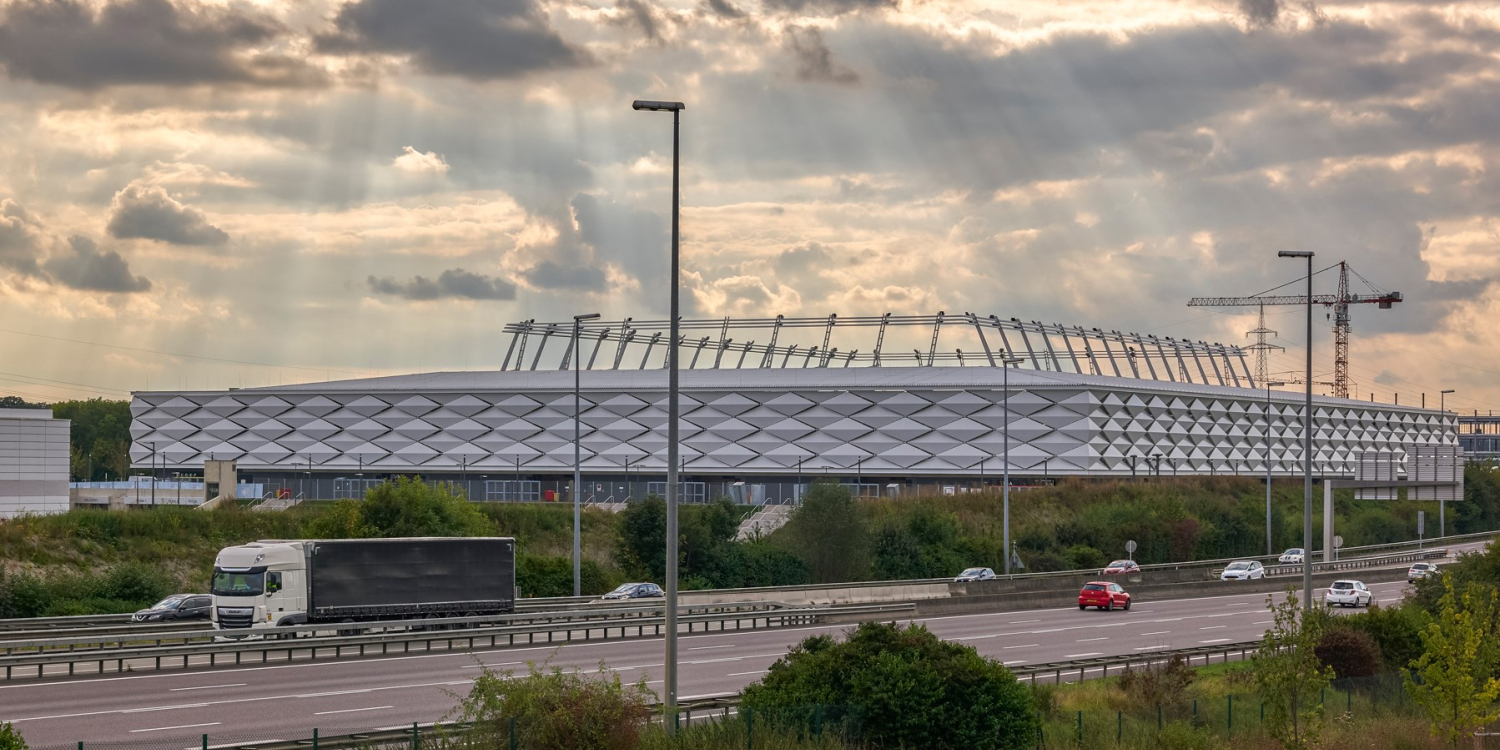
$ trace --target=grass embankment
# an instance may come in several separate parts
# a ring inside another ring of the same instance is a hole
[[[206,590],[215,555],[224,547],[262,539],[291,539],[315,537],[314,526],[334,509],[330,504],[321,504],[279,512],[253,512],[232,506],[212,511],[170,507],[124,512],[87,509],[49,516],[32,516],[0,521],[0,617],[83,614],[128,611],[144,606],[169,592]],[[521,557],[521,584],[525,595],[558,595],[571,593],[571,509],[557,506],[483,505],[481,509],[490,534],[516,537]],[[583,544],[587,588],[594,594],[616,585],[623,575],[613,561],[618,516],[592,509],[583,515]]]

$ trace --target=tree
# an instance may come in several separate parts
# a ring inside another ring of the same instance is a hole
[[[128,474],[131,418],[128,401],[98,399],[61,401],[52,405],[53,417],[70,420],[71,474],[74,481],[97,481],[113,478],[122,478]]]
[[[1326,629],[1315,651],[1320,662],[1332,670],[1335,678],[1352,678],[1373,676],[1381,671],[1381,653],[1373,638],[1367,633],[1349,628],[1338,627]]]
[[[364,538],[485,536],[494,532],[488,517],[460,493],[454,493],[447,486],[428,484],[419,477],[399,477],[394,481],[387,481],[370,490],[363,501],[339,500],[330,512],[313,522],[311,530],[315,536],[326,538]]]
[[[1469,585],[1460,598],[1456,593],[1456,584],[1449,578],[1445,584],[1437,616],[1422,633],[1424,652],[1412,665],[1416,678],[1410,673],[1403,675],[1407,690],[1429,716],[1432,734],[1456,747],[1459,740],[1472,735],[1477,728],[1500,717],[1493,705],[1500,696],[1500,682],[1494,675],[1497,659],[1492,637],[1495,628],[1496,594],[1493,588]]]
[[[1296,592],[1288,589],[1285,600],[1278,606],[1270,596],[1266,602],[1273,615],[1273,627],[1266,631],[1259,648],[1252,658],[1252,668],[1257,688],[1265,703],[1265,722],[1268,733],[1287,750],[1302,750],[1317,746],[1322,716],[1322,706],[1318,696],[1331,680],[1333,672],[1319,661],[1315,648],[1320,643],[1326,617],[1323,612],[1304,612]]]
[[[632,572],[645,575],[654,581],[663,582],[665,577],[666,505],[662,498],[653,495],[632,503],[621,513],[618,549],[622,563]]]
[[[807,565],[815,582],[821,583],[853,581],[863,578],[868,572],[869,531],[865,516],[849,488],[832,482],[820,481],[813,485],[778,536],[785,539],[789,549]]]
[[[744,689],[741,712],[776,724],[847,726],[869,747],[915,750],[1006,750],[1035,747],[1040,720],[1030,690],[999,662],[980,656],[973,647],[942,641],[920,624],[902,628],[889,624],[863,623],[849,633],[842,643],[827,635],[810,636],[771,666],[763,680]]]
[[[28,750],[28,746],[22,737],[19,731],[15,729],[13,725],[9,723],[0,723],[0,750]]]
[[[634,684],[624,684],[617,673],[602,668],[593,677],[571,669],[567,671],[545,664],[528,663],[528,674],[519,677],[510,670],[495,672],[482,665],[468,695],[461,696],[457,706],[446,718],[465,724],[463,741],[451,743],[459,747],[499,748],[517,746],[537,750],[629,750],[636,748],[652,714],[656,696],[647,688],[644,676]]]

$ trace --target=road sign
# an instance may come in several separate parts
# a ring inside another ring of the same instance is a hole
[[[1128,554],[1132,554],[1136,551],[1137,547],[1137,543],[1133,540],[1128,540],[1125,546]]]
[[[1333,539],[1333,545],[1336,549],[1342,547],[1344,542],[1342,536],[1336,535]]]
[[[1418,531],[1419,535],[1423,535],[1425,532],[1425,511],[1418,510]]]

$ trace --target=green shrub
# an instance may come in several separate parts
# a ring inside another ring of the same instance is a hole
[[[979,656],[972,647],[942,641],[920,625],[903,628],[885,624],[865,623],[852,630],[842,643],[827,635],[808,637],[772,666],[763,680],[745,688],[741,708],[778,721],[808,725],[812,707],[822,707],[816,719],[829,724],[852,727],[861,741],[878,748],[961,748],[983,750],[1033,747],[1040,723],[1030,690],[997,661]]]
[[[1093,547],[1085,545],[1074,545],[1067,550],[1066,555],[1071,569],[1079,570],[1103,567],[1108,561],[1103,552]]]
[[[1423,651],[1421,633],[1431,619],[1425,610],[1413,603],[1408,602],[1394,607],[1371,606],[1366,612],[1349,617],[1337,618],[1338,626],[1364,633],[1370,636],[1378,649],[1382,665],[1387,669],[1399,671],[1408,668],[1412,661],[1420,657]]]
[[[18,573],[7,575],[0,568],[0,619],[42,616],[51,603],[50,593],[42,581],[37,576],[27,573]]]
[[[573,596],[573,566],[570,558],[521,554],[517,556],[516,584],[523,597],[548,597]],[[605,593],[618,584],[606,573],[596,561],[584,559],[580,567],[580,580],[581,590],[584,595],[596,595]]]
[[[1336,678],[1370,677],[1381,672],[1381,658],[1380,651],[1372,637],[1367,633],[1347,628],[1330,628],[1324,632],[1315,650],[1318,659],[1324,666],[1333,668]]]
[[[1215,750],[1220,746],[1213,733],[1204,728],[1196,728],[1190,724],[1179,722],[1172,722],[1164,726],[1154,737],[1154,747],[1158,750]]]
[[[8,723],[0,723],[0,750],[28,750],[28,746],[22,737],[19,731],[14,728],[12,724]]]
[[[1182,701],[1194,678],[1194,672],[1182,656],[1177,655],[1164,662],[1152,662],[1140,667],[1128,665],[1119,678],[1118,686],[1133,706],[1138,709],[1151,709],[1157,706],[1174,704]]]
[[[509,746],[512,720],[518,746],[533,750],[634,750],[639,745],[657,697],[646,687],[644,676],[639,683],[624,685],[617,674],[602,668],[597,676],[528,662],[528,674],[518,677],[511,671],[496,672],[483,667],[467,695],[447,718],[472,725],[466,738],[474,741],[472,746],[498,748]]]

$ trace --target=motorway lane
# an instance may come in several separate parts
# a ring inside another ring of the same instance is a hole
[[[447,652],[341,661],[295,663],[30,682],[0,685],[0,721],[13,721],[34,748],[112,741],[161,743],[165,747],[196,747],[203,732],[212,744],[307,737],[316,726],[326,735],[437,720],[447,714],[478,672],[479,663],[499,669],[525,669],[525,662],[547,660],[559,667],[592,670],[602,661],[627,681],[645,678],[652,689],[661,689],[662,646],[660,638]],[[979,652],[1015,666],[1106,655],[1145,654],[1159,650],[1258,639],[1270,622],[1264,593],[1138,603],[1128,612],[1080,611],[1075,608],[915,618],[941,637],[974,646]],[[680,638],[680,693],[684,698],[735,692],[754,681],[793,644],[816,632],[837,633],[851,626],[837,625],[691,635]],[[1400,600],[1405,582],[1371,585],[1382,603]],[[1232,583],[1205,582],[1205,590],[1232,591]]]

